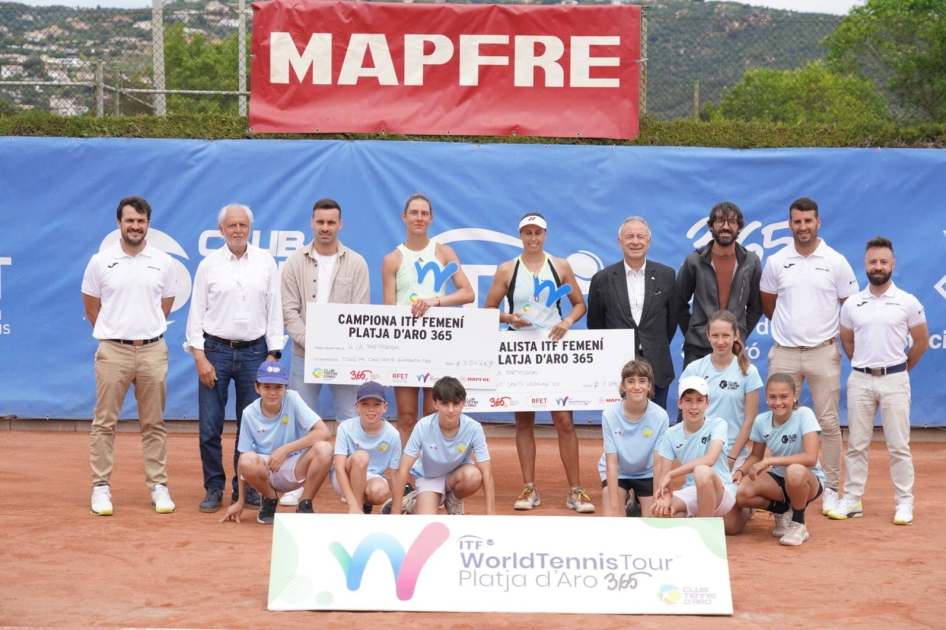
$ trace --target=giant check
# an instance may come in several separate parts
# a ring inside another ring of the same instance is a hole
[[[430,387],[442,376],[453,376],[468,388],[493,388],[496,375],[496,350],[499,334],[499,311],[495,309],[430,308],[423,317],[414,318],[408,306],[309,303],[307,309],[305,381],[313,383],[354,384],[374,380],[388,386]]]
[[[504,331],[499,334],[497,357],[498,371],[493,391],[469,391],[465,411],[469,413],[497,411],[590,410],[603,409],[618,401],[621,369],[626,363],[634,358],[634,332],[631,328],[610,330],[569,330],[561,340],[551,341],[546,330]]]

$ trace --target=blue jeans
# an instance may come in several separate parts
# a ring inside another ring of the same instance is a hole
[[[303,400],[313,411],[317,411],[317,404],[322,387],[322,383],[308,383],[304,382],[305,368],[305,357],[292,353],[289,388],[299,393]],[[328,384],[333,402],[336,422],[341,422],[359,415],[355,408],[355,403],[358,385]]]
[[[238,446],[243,410],[259,397],[255,388],[255,381],[258,369],[267,356],[267,344],[263,340],[247,348],[237,349],[209,340],[205,340],[204,353],[216,371],[216,383],[212,389],[198,382],[199,406],[199,442],[205,489],[218,488],[222,490],[225,486],[226,478],[222,457],[221,437],[223,430],[230,381],[234,381],[236,400],[236,420],[237,432],[233,460],[234,475],[231,483],[235,492],[238,487],[237,466],[239,455]]]

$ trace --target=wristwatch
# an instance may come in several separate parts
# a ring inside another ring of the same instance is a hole
[[[281,350],[270,350],[272,351],[268,351],[268,355],[274,357],[277,361],[281,359],[282,355],[282,354]]]

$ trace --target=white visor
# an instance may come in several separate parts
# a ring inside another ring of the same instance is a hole
[[[531,225],[537,226],[543,229],[547,229],[547,224],[545,220],[540,216],[534,214],[525,216],[520,222],[518,230],[521,231],[525,227]]]

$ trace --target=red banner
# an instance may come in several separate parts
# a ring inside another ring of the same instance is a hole
[[[422,4],[278,0],[254,3],[250,127],[253,132],[294,132],[299,133],[372,132],[443,135],[513,135],[631,139],[638,133],[640,8],[636,6],[554,6]]]

